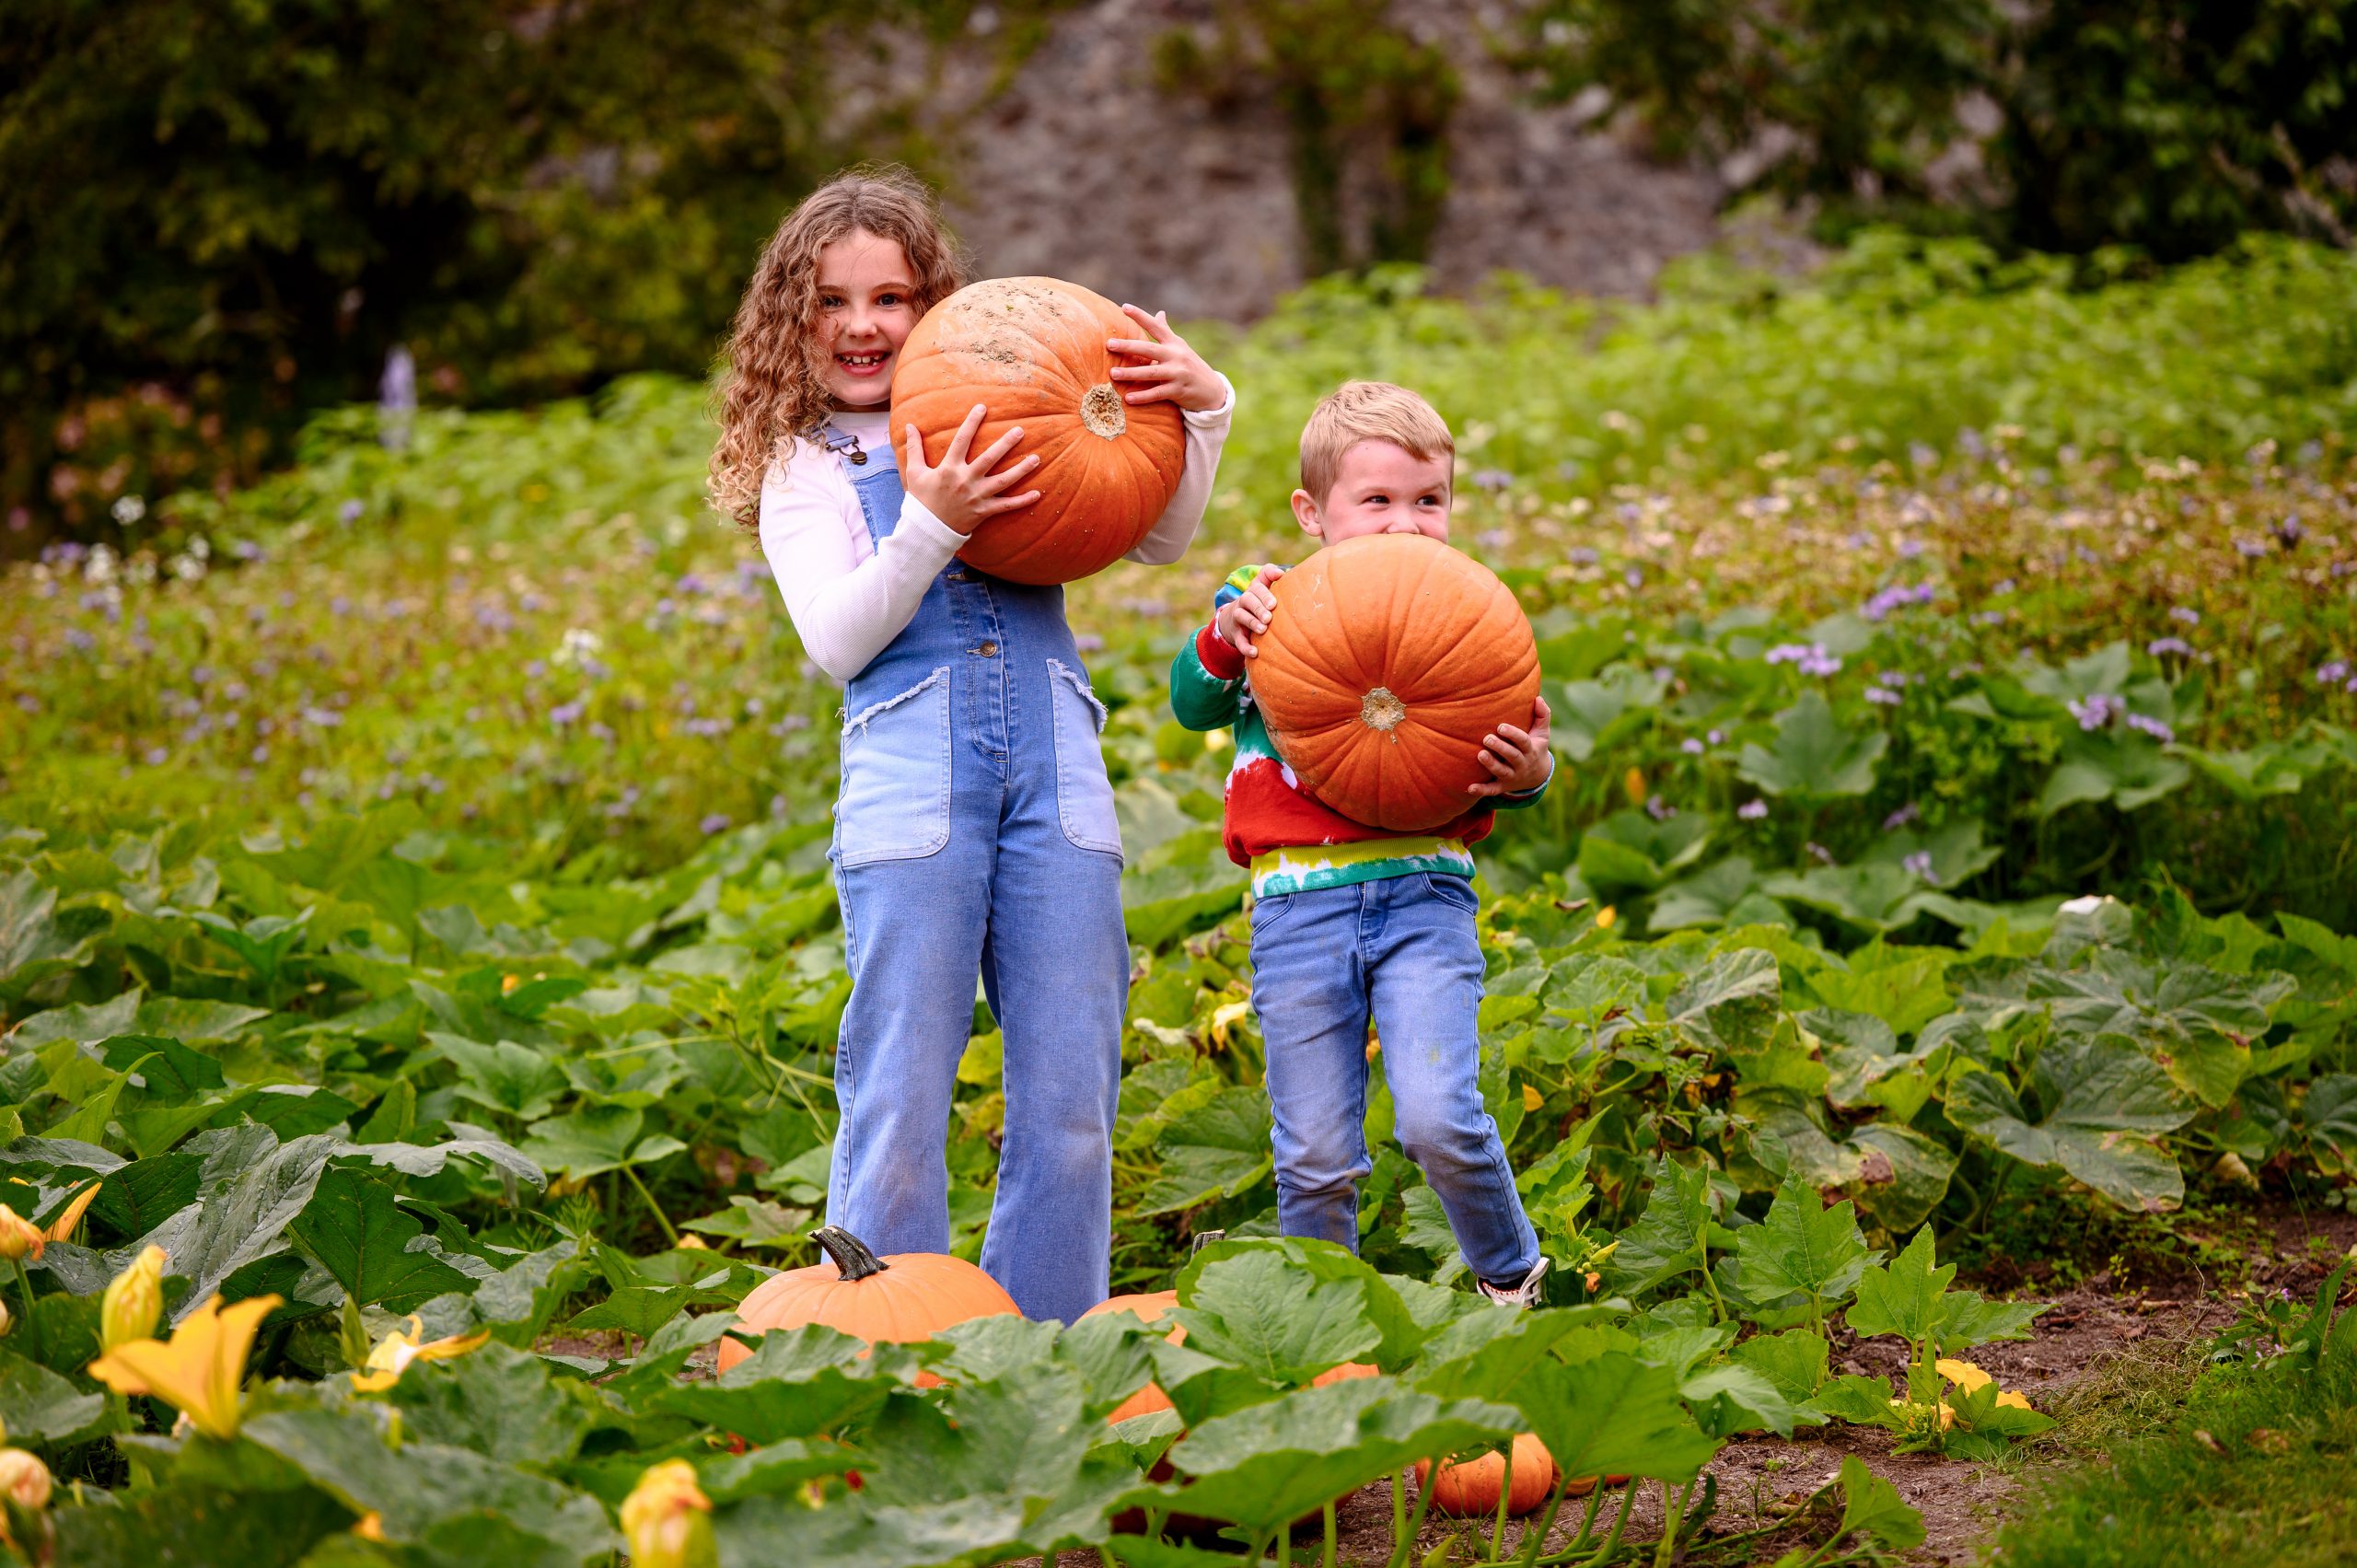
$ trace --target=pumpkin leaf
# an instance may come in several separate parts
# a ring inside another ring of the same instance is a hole
[[[1587,827],[1580,841],[1577,862],[1581,875],[1598,889],[1652,892],[1700,860],[1713,835],[1710,819],[1698,813],[1681,813],[1657,820],[1643,810],[1621,810]]]
[[[0,1352],[0,1422],[11,1442],[63,1447],[95,1434],[106,1419],[106,1405],[103,1394],[85,1394],[52,1369],[16,1354]]]
[[[1890,1264],[1866,1267],[1859,1279],[1856,1299],[1848,1309],[1845,1320],[1852,1330],[1862,1337],[1894,1333],[1915,1344],[1928,1342],[1937,1333],[1945,1319],[1943,1295],[1956,1272],[1956,1265],[1936,1265],[1932,1232],[1928,1226],[1919,1229],[1910,1242]]]
[[[1729,1353],[1731,1360],[1763,1375],[1791,1400],[1801,1403],[1812,1400],[1827,1381],[1830,1345],[1823,1334],[1798,1328],[1773,1334],[1757,1334],[1736,1344]]]
[[[390,1187],[340,1166],[322,1173],[308,1203],[287,1227],[291,1236],[336,1279],[350,1299],[361,1307],[379,1307],[396,1314],[411,1312],[435,1295],[471,1292],[476,1281],[443,1260],[439,1246],[424,1233],[424,1224],[399,1206]]]
[[[1774,1038],[1782,1005],[1782,976],[1774,955],[1758,947],[1743,947],[1719,955],[1688,976],[1665,1004],[1669,1022],[1703,1044],[1739,1055],[1766,1051]]]
[[[1219,1197],[1235,1197],[1257,1184],[1274,1167],[1270,1141],[1272,1120],[1265,1090],[1230,1085],[1213,1098],[1173,1121],[1155,1142],[1162,1170],[1141,1196],[1137,1212],[1141,1217],[1186,1209]]]
[[[1651,1193],[1636,1223],[1619,1234],[1607,1276],[1614,1290],[1635,1296],[1680,1273],[1698,1271],[1704,1266],[1703,1234],[1708,1219],[1708,1173],[1699,1168],[1690,1170],[1665,1158],[1655,1163]]]
[[[1988,1071],[1970,1072],[1956,1081],[1947,1100],[1947,1114],[1957,1125],[2017,1159],[2038,1166],[2056,1167],[2128,1208],[2157,1213],[2175,1207],[2182,1198],[2183,1179],[2175,1157],[2159,1146],[2155,1135],[2181,1125],[2195,1113],[2160,1067],[2131,1040],[2117,1036],[2058,1039],[2041,1052],[2027,1083],[2043,1113],[2036,1119],[2003,1076]]]
[[[1795,1294],[1805,1296],[1815,1311],[1847,1298],[1875,1255],[1866,1249],[1850,1202],[1824,1205],[1816,1188],[1795,1174],[1787,1174],[1762,1222],[1736,1232],[1736,1251],[1742,1263],[1744,1289],[1753,1299],[1765,1303]]]
[[[1167,1452],[1172,1466],[1192,1478],[1188,1486],[1152,1489],[1144,1494],[1188,1512],[1234,1522],[1255,1533],[1279,1527],[1324,1504],[1417,1460],[1487,1445],[1513,1434],[1522,1423],[1512,1411],[1477,1400],[1444,1400],[1378,1376],[1312,1388],[1203,1423]]]
[[[1875,763],[1888,746],[1888,736],[1878,730],[1861,735],[1840,725],[1821,692],[1805,691],[1794,706],[1776,714],[1777,730],[1771,749],[1747,742],[1738,759],[1738,774],[1771,795],[1817,798],[1861,796],[1873,788]]]
[[[1822,1424],[1825,1416],[1791,1399],[1768,1376],[1740,1364],[1712,1366],[1686,1376],[1678,1387],[1701,1431],[1712,1438],[1724,1438],[1743,1431],[1765,1428],[1789,1439],[1796,1424]]]
[[[1179,1305],[1167,1317],[1187,1331],[1187,1346],[1271,1384],[1299,1384],[1375,1348],[1383,1338],[1367,1312],[1365,1282],[1357,1278],[1319,1280],[1273,1249],[1257,1249],[1207,1264],[1190,1284],[1182,1282]]]
[[[664,1384],[643,1401],[643,1408],[665,1411],[737,1434],[757,1444],[819,1435],[876,1410],[918,1367],[918,1357],[906,1347],[887,1342],[870,1347],[856,1338],[819,1325],[766,1332],[751,1355],[710,1382]]]
[[[1902,1499],[1892,1483],[1874,1474],[1855,1454],[1844,1456],[1840,1470],[1843,1507],[1838,1539],[1861,1535],[1872,1537],[1889,1551],[1906,1552],[1922,1544],[1926,1535],[1921,1513]]]
[[[386,1397],[402,1411],[404,1436],[479,1453],[499,1463],[551,1468],[570,1460],[603,1413],[576,1380],[557,1381],[542,1357],[494,1342],[457,1358],[412,1365]]]

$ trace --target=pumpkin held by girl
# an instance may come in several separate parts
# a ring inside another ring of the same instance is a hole
[[[978,453],[1018,425],[1023,436],[1006,463],[1037,454],[1041,463],[1027,482],[1040,498],[977,529],[958,557],[985,574],[1025,585],[1056,585],[1093,575],[1139,546],[1170,502],[1183,472],[1185,434],[1178,408],[1169,401],[1129,403],[1111,371],[1125,361],[1107,349],[1108,340],[1138,331],[1115,305],[1088,290],[1050,277],[990,279],[960,289],[925,314],[901,346],[892,385],[891,412],[895,438],[913,424],[926,435],[926,460],[939,463],[970,409],[982,403],[989,414],[970,445]]]
[[[1442,541],[1417,533],[1362,535],[1325,548],[1272,584],[1279,612],[1259,642],[1250,684],[1274,745],[1305,790],[1344,817],[1391,831],[1416,832],[1441,827],[1481,802],[1468,787],[1491,780],[1479,760],[1485,736],[1504,718],[1516,723],[1531,713],[1540,682],[1535,639],[1519,602],[1492,572]]]

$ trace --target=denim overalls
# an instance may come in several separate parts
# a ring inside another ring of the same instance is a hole
[[[841,1113],[827,1215],[881,1253],[948,1250],[946,1136],[956,1070],[971,1032],[976,975],[1004,1033],[1005,1117],[997,1189],[981,1262],[1030,1318],[1072,1321],[1108,1295],[1111,1154],[1129,959],[1120,900],[1121,841],[1097,739],[1104,721],[1064,618],[1062,589],[1001,582],[953,559],[931,585],[908,627],[848,683],[832,848],[853,993],[842,1018],[835,1077]],[[896,528],[904,494],[889,445],[852,463],[853,440],[830,429],[826,444],[843,456],[872,540],[879,544]]]

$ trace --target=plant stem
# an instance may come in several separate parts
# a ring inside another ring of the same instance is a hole
[[[1614,1524],[1606,1539],[1587,1561],[1591,1565],[1599,1565],[1608,1561],[1614,1554],[1631,1513],[1636,1486],[1632,1480],[1623,1491],[1621,1504],[1616,1516]],[[1599,1491],[1603,1485],[1599,1478]]]
[[[1655,1555],[1655,1568],[1666,1568],[1675,1559],[1678,1539],[1683,1524],[1686,1501],[1695,1483],[1690,1481],[1673,1495],[1671,1484],[1664,1479],[1665,1525]]]
[[[1405,1530],[1406,1509],[1404,1499],[1404,1471],[1394,1470],[1391,1479],[1392,1533],[1396,1544]]]
[[[1406,1568],[1413,1560],[1413,1550],[1431,1503],[1434,1490],[1428,1470],[1426,1482],[1420,1488],[1416,1504],[1403,1527],[1404,1533],[1396,1536],[1392,1562],[1399,1568]],[[1434,1471],[1443,1469],[1455,1455],[1446,1455],[1434,1461]]]
[[[1504,1459],[1499,1496],[1495,1510],[1489,1555],[1493,1562],[1499,1558],[1502,1549],[1504,1526],[1508,1514],[1514,1474],[1514,1444],[1510,1441],[1504,1452]]]
[[[632,1167],[625,1165],[621,1167],[624,1175],[641,1194],[672,1247],[676,1249],[681,1238],[651,1192]]]
[[[1336,1568],[1338,1547],[1338,1527],[1336,1503],[1330,1500],[1323,1507],[1323,1550],[1320,1568]]]
[[[1558,1480],[1544,1515],[1534,1530],[1527,1530],[1521,1560],[1522,1568],[1528,1568],[1535,1562],[1562,1504],[1572,1479],[1568,1472],[1559,1469]],[[1594,1514],[1591,1504],[1590,1516]]]
[[[21,1259],[13,1260],[24,1311],[25,1356],[29,1360],[38,1362],[40,1344],[38,1323],[33,1311],[33,1297],[27,1271]]]

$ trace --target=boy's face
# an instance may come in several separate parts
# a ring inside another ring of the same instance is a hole
[[[1373,533],[1420,533],[1444,542],[1447,541],[1454,459],[1446,453],[1422,459],[1388,440],[1362,439],[1346,449],[1339,461],[1335,482],[1322,500],[1298,489],[1293,493],[1292,506],[1303,529],[1329,545]]]
[[[888,402],[897,354],[918,319],[912,270],[899,242],[857,228],[820,250],[817,271],[818,314],[815,325],[823,358],[822,380],[839,406],[847,409],[879,407]]]

